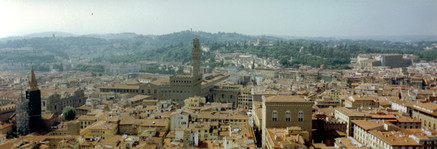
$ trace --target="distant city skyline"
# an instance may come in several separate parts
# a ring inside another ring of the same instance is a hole
[[[0,1],[0,38],[12,36],[19,36],[41,32],[66,32],[80,35],[87,34],[97,34],[131,32],[139,34],[153,34],[158,35],[192,29],[196,31],[214,32],[235,32],[250,35],[276,35],[318,37],[376,36],[425,35],[437,35],[437,1],[428,0],[410,1],[387,0],[349,1],[345,0],[335,1],[245,1],[232,1],[228,0],[212,1],[189,0],[185,1],[141,1],[137,0],[125,2],[112,0],[106,1],[50,1],[46,0],[36,1]]]

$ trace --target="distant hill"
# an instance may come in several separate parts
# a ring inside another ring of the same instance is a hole
[[[401,42],[407,42],[426,41],[437,41],[437,36],[431,35],[413,35],[393,36],[351,36],[331,37],[306,37],[298,36],[278,35],[269,35],[271,36],[280,38],[288,40],[295,40],[299,39],[312,40],[316,40],[320,41],[331,40],[331,41],[338,40],[367,40],[382,41]]]
[[[324,37],[320,36],[316,37],[304,36],[276,35],[271,34],[263,35],[247,35],[236,33],[230,33],[222,32],[214,33],[199,31],[194,31],[187,30],[183,31],[160,35],[145,35],[128,32],[120,33],[98,34],[77,35],[69,33],[63,32],[47,32],[35,33],[22,36],[15,36],[0,38],[0,41],[13,40],[26,39],[38,37],[52,37],[54,33],[55,37],[72,37],[83,36],[88,37],[99,38],[109,40],[127,40],[136,38],[152,40],[150,42],[154,42],[167,41],[160,44],[165,44],[184,43],[190,42],[194,37],[201,38],[206,42],[243,41],[251,40],[255,40],[260,37],[265,38],[269,40],[296,40],[300,39],[307,40],[315,40],[322,41],[331,40],[329,41],[338,40],[371,40],[382,41],[403,42],[426,41],[437,41],[437,35],[410,35],[388,36],[351,36],[329,37]]]
[[[82,36],[89,37],[100,38],[104,39],[109,40],[121,39],[126,40],[142,36],[144,35],[142,35],[134,33],[126,32],[124,33],[119,33],[103,34],[94,34],[84,35]]]
[[[37,33],[24,36],[0,38],[0,49],[6,49],[9,51],[0,52],[0,56],[4,53],[5,57],[0,57],[0,62],[47,62],[64,61],[69,59],[78,61],[98,59],[98,58],[113,62],[124,61],[128,62],[135,61],[131,57],[136,57],[136,60],[150,60],[173,61],[180,61],[177,57],[181,55],[185,55],[191,48],[190,46],[193,38],[200,38],[202,43],[227,42],[234,43],[252,41],[256,40],[258,37],[239,34],[237,33],[226,33],[222,32],[216,33],[184,31],[161,35],[144,35],[133,33],[96,34],[82,35],[77,35],[59,32],[51,32]],[[123,60],[114,60],[115,57],[123,57]],[[265,37],[263,38],[278,39],[274,37]],[[52,38],[53,34],[57,37],[63,38]],[[189,61],[188,57],[182,61]],[[175,50],[180,53],[175,54]],[[144,55],[150,55],[148,57]]]
[[[342,37],[343,39],[360,40],[381,40],[399,42],[406,42],[425,41],[437,41],[437,36],[433,35],[405,35],[401,36],[350,36]]]
[[[77,35],[69,33],[63,32],[43,32],[41,33],[35,33],[24,36],[27,37],[31,37],[29,38],[38,37],[52,37],[54,35],[57,37],[66,37],[77,36]]]
[[[259,36],[245,35],[237,33],[226,33],[224,32],[212,33],[200,31],[193,31],[185,30],[187,31],[176,32],[167,34],[159,35],[145,35],[127,32],[123,33],[98,34],[77,35],[69,33],[59,32],[49,32],[35,33],[23,36],[15,36],[0,38],[0,41],[14,40],[27,39],[38,37],[52,37],[54,33],[55,37],[86,37],[99,38],[107,40],[127,40],[136,39],[147,40],[146,42],[158,44],[170,44],[185,43],[192,42],[192,38],[201,38],[203,42],[228,42],[241,41],[256,40]],[[274,36],[266,35],[262,35],[262,37],[271,40],[283,40],[283,38]]]
[[[83,35],[84,37],[88,37],[99,38],[109,40],[120,40],[139,41],[143,42],[152,46],[162,46],[179,44],[181,43],[186,44],[192,42],[193,38],[198,38],[203,40],[200,41],[204,43],[211,42],[231,42],[254,41],[261,36],[255,36],[246,35],[235,33],[226,33],[224,32],[212,33],[200,31],[193,31],[185,30],[187,31],[176,32],[167,34],[159,35],[144,35],[133,33],[125,33],[103,34],[97,34]],[[271,40],[281,40],[282,38],[271,36],[262,36],[264,38]]]
[[[193,38],[199,38],[202,46],[208,47],[208,51],[203,53],[202,59],[206,61],[214,61],[216,52],[225,53],[237,52],[254,54],[264,58],[272,58],[279,59],[284,66],[289,67],[296,67],[302,64],[317,67],[321,64],[325,64],[326,68],[347,68],[351,58],[361,53],[407,53],[419,55],[421,59],[430,60],[437,58],[437,51],[434,45],[437,41],[417,41],[401,42],[374,40],[369,40],[365,38],[358,40],[336,38],[316,37],[300,37],[267,35],[257,36],[247,35],[236,33],[227,33],[223,32],[213,33],[198,31],[191,31],[190,30],[161,35],[144,35],[133,33],[96,34],[82,35],[77,35],[59,32],[46,32],[17,37],[9,37],[0,39],[0,63],[101,63],[109,62],[112,63],[126,63],[144,61],[175,62],[180,62],[186,64],[191,62],[191,56],[192,42]],[[430,40],[434,38],[433,36],[419,36],[415,37],[398,37],[399,40]],[[53,34],[60,38],[52,38]],[[257,40],[262,38],[260,45]],[[386,37],[392,39],[396,39],[393,37]]]
[[[40,33],[35,33],[22,36],[14,36],[2,38],[0,38],[0,41],[14,40],[27,39],[39,37],[43,38],[44,37],[53,37],[54,34],[57,37],[68,37],[77,36],[77,35],[69,33],[61,32],[42,32]]]

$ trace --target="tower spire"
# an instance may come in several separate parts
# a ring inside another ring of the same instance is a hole
[[[29,89],[33,91],[34,90],[38,90],[38,85],[35,75],[34,70],[32,65],[31,70],[29,81],[29,87],[30,87]]]

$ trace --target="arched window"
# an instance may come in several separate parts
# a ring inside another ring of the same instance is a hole
[[[277,121],[278,120],[277,117],[278,112],[275,110],[273,110],[272,113],[272,121]]]
[[[290,111],[286,111],[285,114],[285,120],[287,121],[291,121],[291,112]]]
[[[298,121],[301,122],[304,120],[304,112],[303,111],[299,111],[298,114]]]

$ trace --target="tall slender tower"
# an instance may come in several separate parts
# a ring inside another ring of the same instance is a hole
[[[202,75],[200,72],[200,61],[201,53],[200,48],[199,39],[195,38],[194,40],[193,38],[193,46],[192,53],[193,65],[192,80],[192,84],[193,86],[191,90],[192,96],[199,96],[201,93],[201,89]]]
[[[34,132],[42,128],[43,122],[42,124],[41,115],[41,95],[36,78],[34,72],[33,68],[32,66],[31,71],[29,78],[29,88],[26,92],[26,99],[28,99],[28,105],[27,109],[29,118],[29,128],[30,132]]]
[[[193,38],[193,47],[192,51],[193,67],[193,76],[198,77],[200,73],[200,61],[201,53],[200,48],[199,39],[195,38],[194,40]]]

